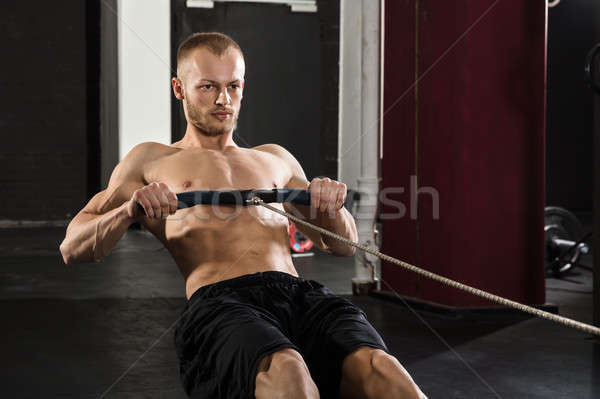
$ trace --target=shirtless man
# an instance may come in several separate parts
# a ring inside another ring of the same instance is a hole
[[[424,397],[407,372],[389,352],[383,341],[359,308],[334,294],[318,282],[299,278],[289,253],[288,220],[261,206],[238,207],[213,205],[200,205],[178,210],[176,193],[197,190],[220,190],[294,188],[310,190],[311,206],[295,206],[311,222],[356,241],[357,235],[353,218],[343,207],[347,186],[331,179],[314,179],[309,183],[297,160],[281,146],[270,144],[247,149],[238,147],[232,138],[242,101],[245,67],[242,50],[230,37],[217,33],[200,33],[191,36],[179,47],[177,76],[171,80],[175,96],[182,101],[188,126],[183,139],[170,145],[147,142],[134,147],[114,170],[107,188],[93,197],[68,226],[66,236],[60,247],[65,263],[97,261],[106,256],[133,222],[138,221],[156,236],[171,253],[185,279],[187,303],[174,334],[184,389],[192,398],[335,398],[415,398]],[[354,249],[312,231],[303,230],[319,247],[336,255],[352,256]],[[291,205],[274,204],[289,211]]]

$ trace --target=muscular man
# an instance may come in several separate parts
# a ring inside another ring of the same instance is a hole
[[[296,208],[310,221],[353,240],[358,237],[352,216],[343,207],[347,186],[331,179],[313,179],[309,184],[300,165],[290,153],[278,145],[268,144],[248,149],[238,147],[232,138],[242,102],[245,68],[242,50],[230,37],[217,33],[193,34],[179,47],[177,76],[171,80],[175,96],[182,101],[188,125],[183,139],[170,145],[147,142],[134,147],[114,170],[107,188],[93,197],[68,226],[66,236],[60,247],[65,263],[98,261],[109,252],[133,222],[138,221],[156,236],[171,253],[185,279],[187,303],[176,328],[175,339],[184,389],[192,398],[335,398],[413,398],[424,397],[400,363],[389,354],[386,346],[360,309],[317,282],[299,278],[289,253],[288,220],[260,206],[242,207],[203,205],[178,210],[176,193],[197,190],[296,188],[310,190],[312,205]],[[309,230],[303,230],[319,247],[336,255],[353,256],[354,249]],[[290,205],[276,205],[289,211]]]

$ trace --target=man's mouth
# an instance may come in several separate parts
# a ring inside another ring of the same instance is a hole
[[[227,112],[216,112],[212,114],[214,116],[220,120],[224,120],[229,118],[231,115],[231,113]]]

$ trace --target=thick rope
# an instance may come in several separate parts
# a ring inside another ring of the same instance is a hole
[[[402,267],[413,272],[457,289],[465,291],[493,302],[525,312],[552,321],[598,336],[600,336],[600,328],[565,317],[561,316],[495,295],[428,271],[372,249],[362,244],[353,241],[310,223],[279,209],[267,204],[258,198],[255,198],[251,201],[256,205],[260,205],[289,219],[319,232],[329,237],[333,238],[346,244],[376,256],[381,259]]]

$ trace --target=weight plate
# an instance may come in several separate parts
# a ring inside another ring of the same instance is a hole
[[[290,223],[289,233],[290,239],[290,246],[293,251],[298,253],[307,252],[312,248],[314,244],[311,240],[298,230],[294,224]]]
[[[546,246],[545,260],[546,268],[551,269],[554,274],[558,276],[567,272],[570,268],[563,267],[569,262],[569,256],[557,263],[556,259],[563,253],[564,249],[559,248],[553,243],[553,239],[558,238],[566,240],[575,241],[579,240],[583,234],[583,228],[581,224],[574,214],[563,208],[551,206],[552,207],[546,207],[544,216],[545,222],[545,248]]]

